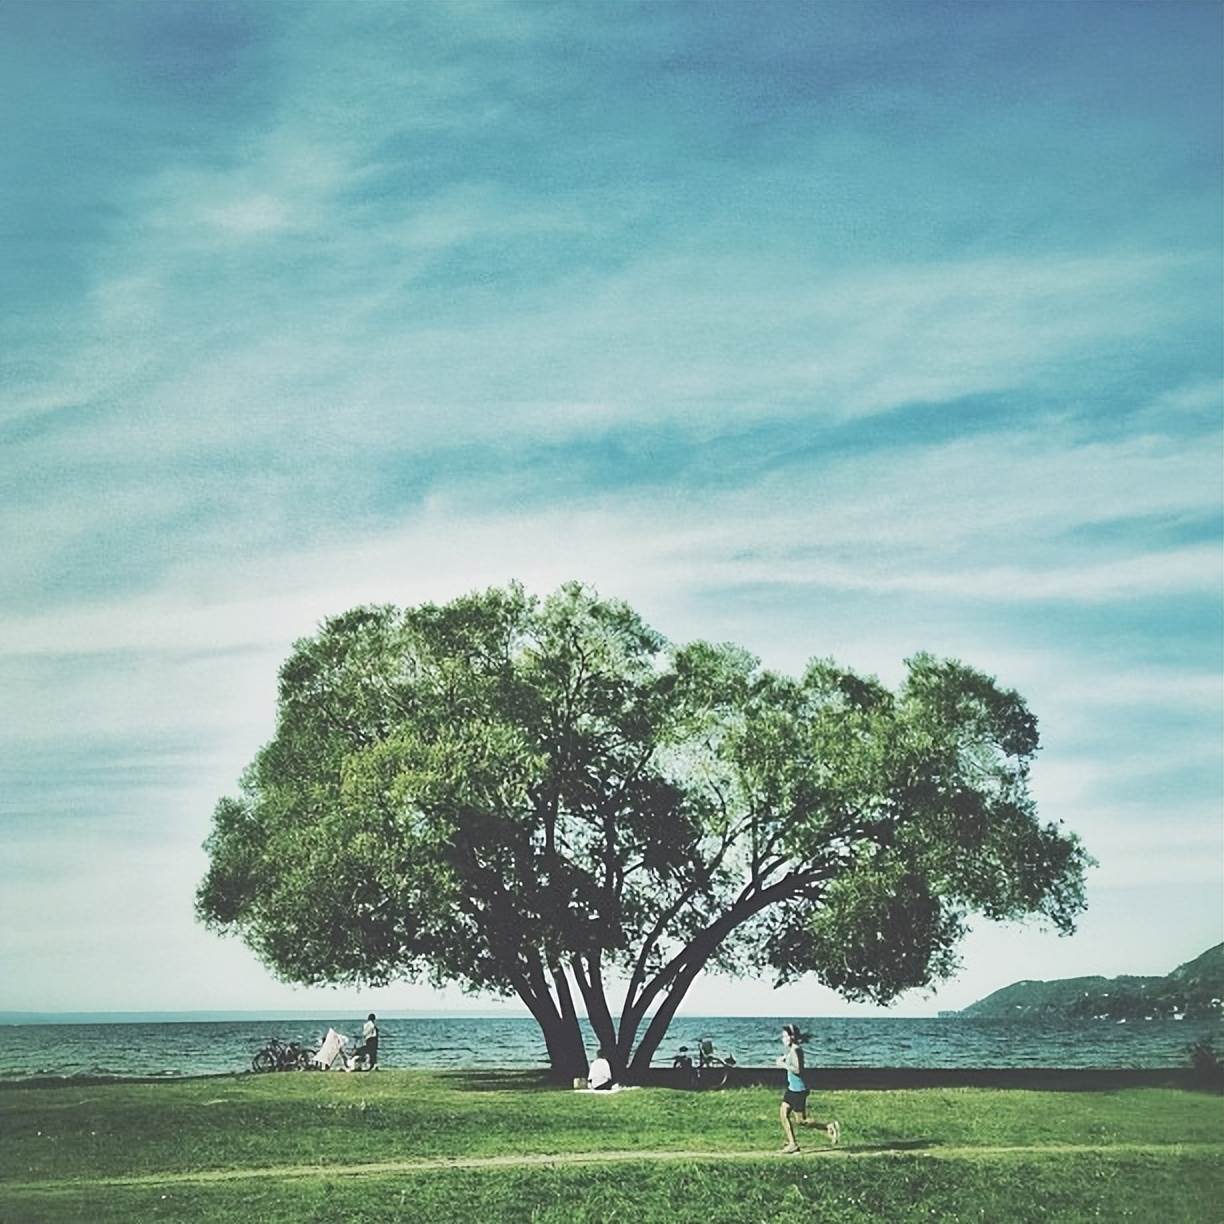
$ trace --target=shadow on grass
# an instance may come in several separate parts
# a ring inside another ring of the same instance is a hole
[[[1188,1068],[930,1068],[818,1067],[807,1066],[808,1085],[824,1090],[905,1090],[935,1088],[980,1088],[1070,1092],[1110,1092],[1143,1087],[1192,1088],[1193,1072]],[[780,1086],[778,1068],[738,1066],[732,1069],[726,1087]],[[682,1087],[669,1069],[651,1068],[646,1082],[656,1086]]]
[[[1190,1069],[1126,1069],[1104,1068],[1078,1069],[1036,1068],[980,1069],[881,1068],[809,1068],[809,1082],[823,1090],[894,1090],[961,1087],[1070,1092],[1110,1092],[1139,1087],[1163,1087],[1188,1088],[1196,1086]],[[528,1069],[460,1069],[434,1072],[449,1085],[463,1091],[570,1091],[570,1082],[557,1079],[545,1068]],[[687,1093],[717,1093],[719,1088],[694,1088],[685,1070],[654,1067],[635,1077],[635,1083]],[[725,1088],[779,1087],[778,1068],[736,1066],[732,1068]]]
[[[538,1070],[490,1070],[463,1070],[439,1072],[439,1076],[448,1086],[464,1092],[535,1091],[571,1091],[571,1087],[551,1076],[549,1072]]]
[[[234,1081],[247,1078],[276,1078],[274,1073],[259,1074],[245,1069],[234,1072],[152,1076],[88,1075],[32,1076],[9,1079],[0,1079],[0,1091],[34,1089],[64,1089],[73,1091],[88,1087],[169,1084],[217,1083],[223,1081]]]
[[[938,1141],[930,1139],[917,1139],[913,1140],[876,1144],[860,1144],[846,1145],[839,1150],[850,1152],[857,1154],[919,1151],[937,1148],[941,1146]]]

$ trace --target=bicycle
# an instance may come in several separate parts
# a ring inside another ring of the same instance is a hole
[[[252,1071],[259,1072],[297,1070],[310,1069],[312,1052],[297,1042],[284,1042],[277,1038],[272,1038],[265,1047],[256,1053],[252,1060]]]
[[[376,1064],[372,1063],[365,1045],[356,1038],[346,1036],[329,1027],[317,1050],[305,1051],[307,1069],[318,1070],[367,1071],[376,1069]]]
[[[696,1090],[707,1089],[715,1090],[725,1086],[732,1068],[736,1066],[736,1060],[730,1055],[723,1057],[714,1054],[714,1041],[706,1036],[699,1039],[695,1060],[686,1045],[680,1047],[672,1062],[673,1069],[682,1071],[689,1087]]]

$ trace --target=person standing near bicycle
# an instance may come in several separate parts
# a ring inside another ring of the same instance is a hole
[[[364,1058],[366,1071],[371,1071],[377,1068],[379,1034],[375,1013],[370,1013],[362,1028],[362,1044],[355,1052],[355,1057]]]
[[[803,1045],[811,1035],[802,1032],[796,1024],[785,1024],[781,1033],[784,1053],[777,1060],[778,1065],[786,1068],[787,1083],[780,1109],[780,1118],[786,1142],[782,1152],[793,1154],[800,1152],[795,1133],[795,1118],[800,1126],[809,1126],[825,1130],[832,1144],[836,1145],[840,1138],[840,1127],[837,1121],[822,1122],[810,1121],[807,1117],[808,1090],[804,1077],[805,1062]]]

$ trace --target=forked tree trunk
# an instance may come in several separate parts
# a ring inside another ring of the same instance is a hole
[[[667,975],[638,991],[615,1024],[608,1007],[597,953],[585,962],[575,957],[568,966],[577,983],[598,1041],[605,1051],[617,1080],[643,1080],[682,999],[723,940],[738,926],[777,901],[811,887],[823,877],[819,870],[792,873],[770,886],[743,899],[696,936],[669,965]],[[543,1030],[553,1076],[564,1083],[588,1072],[587,1055],[565,967],[551,967],[551,990],[541,969],[536,969],[534,995],[519,991]],[[640,1042],[636,1037],[651,1005],[655,1008]]]
[[[616,1032],[609,1017],[607,1034],[601,1036],[596,1025],[596,1038],[607,1053],[615,1079],[624,1082],[640,1082],[665,1034],[667,1025],[691,983],[691,977],[664,998],[655,1019],[634,1048],[640,1025],[635,1023]],[[545,1042],[551,1077],[559,1083],[568,1084],[578,1077],[585,1077],[589,1067],[588,1056],[579,1019],[571,1009],[550,1015],[534,1014]]]
[[[560,1083],[569,1084],[577,1077],[585,1077],[588,1069],[587,1055],[580,1028],[575,1016],[541,1025],[549,1060],[551,1077]]]
[[[520,988],[518,993],[528,1007],[540,1028],[544,1040],[552,1078],[561,1083],[571,1083],[574,1078],[586,1075],[588,1068],[587,1054],[578,1018],[572,1005],[557,1007],[551,998],[541,998],[533,992]]]

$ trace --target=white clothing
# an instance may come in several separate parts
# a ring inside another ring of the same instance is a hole
[[[320,1048],[313,1057],[313,1061],[325,1069],[329,1069],[340,1054],[349,1039],[329,1028]]]
[[[612,1082],[613,1077],[611,1068],[607,1059],[603,1058],[596,1058],[590,1065],[588,1076],[588,1086],[593,1089]]]

